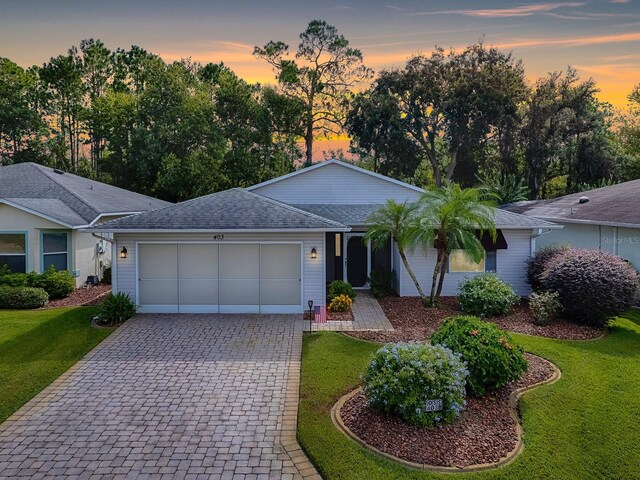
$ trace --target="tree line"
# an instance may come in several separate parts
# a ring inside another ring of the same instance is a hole
[[[631,108],[624,115],[596,98],[598,87],[592,79],[581,79],[573,69],[551,73],[531,84],[526,80],[523,62],[481,42],[456,52],[437,48],[429,54],[414,55],[403,67],[375,72],[366,67],[362,53],[325,21],[313,20],[302,34],[295,53],[282,41],[272,41],[254,49],[254,55],[272,66],[276,78],[272,86],[246,83],[222,63],[203,64],[186,59],[169,63],[139,47],[111,50],[100,40],[88,39],[42,65],[24,69],[7,58],[0,58],[0,164],[34,161],[175,202],[232,187],[247,186],[311,164],[314,140],[346,133],[351,139],[350,152],[336,152],[369,169],[425,187],[455,182],[465,186],[479,185],[503,202],[554,196],[640,177],[640,84],[629,96]]]

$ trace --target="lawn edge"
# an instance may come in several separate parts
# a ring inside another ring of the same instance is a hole
[[[427,471],[438,473],[467,473],[495,469],[511,463],[524,449],[523,435],[524,431],[518,409],[520,398],[529,391],[544,385],[549,385],[558,381],[562,376],[560,369],[552,362],[542,357],[534,355],[552,366],[554,372],[550,378],[534,384],[514,390],[509,397],[509,412],[516,424],[517,441],[515,446],[507,455],[496,462],[471,465],[466,467],[449,467],[418,463],[405,460],[382,451],[364,441],[350,430],[343,422],[339,414],[341,408],[346,402],[362,390],[362,386],[357,388],[339,398],[330,411],[331,420],[336,428],[364,448],[393,462],[414,470]]]

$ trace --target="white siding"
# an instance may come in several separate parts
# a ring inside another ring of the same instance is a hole
[[[257,188],[253,192],[290,204],[376,204],[383,203],[387,199],[394,199],[401,202],[407,200],[415,200],[419,197],[420,192],[389,181],[366,174],[338,164],[330,164]]]
[[[73,251],[72,266],[72,270],[79,270],[79,275],[76,280],[78,286],[83,285],[89,275],[96,275],[100,276],[102,268],[110,262],[111,252],[110,245],[104,241],[105,253],[99,255],[97,246],[101,241],[90,234],[92,233],[81,232],[74,230],[72,236],[72,245]]]
[[[303,308],[309,299],[313,300],[315,305],[325,305],[325,286],[324,265],[325,261],[324,240],[324,232],[316,233],[266,234],[225,234],[221,243],[265,241],[303,242]],[[136,243],[141,241],[166,242],[214,241],[211,234],[187,234],[148,233],[148,234],[115,234],[116,244],[115,251],[120,252],[123,246],[127,248],[127,259],[122,259],[117,255],[117,266],[115,270],[117,291],[128,293],[132,299],[136,299]],[[317,258],[311,259],[310,251],[315,247],[317,251]]]
[[[631,263],[635,269],[640,271],[640,229],[618,228],[616,237],[617,243],[617,254]]]
[[[508,245],[508,250],[497,250],[497,273],[500,278],[511,285],[516,293],[522,296],[530,294],[530,288],[526,281],[526,262],[530,255],[532,230],[502,230]],[[428,295],[430,291],[432,278],[436,257],[436,249],[430,248],[425,251],[417,250],[407,254],[409,264],[415,273],[424,292]],[[447,296],[456,296],[459,283],[474,273],[446,273],[442,295]],[[401,270],[401,296],[417,296],[418,293],[403,264],[395,270]]]

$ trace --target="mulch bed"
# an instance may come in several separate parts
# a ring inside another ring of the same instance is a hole
[[[419,297],[398,297],[392,296],[378,300],[382,308],[395,330],[390,332],[349,332],[348,334],[356,338],[384,343],[404,341],[421,341],[428,340],[432,334],[447,317],[465,315],[459,308],[456,297],[443,297],[439,308],[428,308],[423,306]],[[557,320],[544,327],[534,325],[527,301],[523,300],[521,304],[515,306],[511,314],[503,316],[484,319],[497,324],[500,328],[514,332],[557,339],[586,340],[597,338],[603,334],[605,330],[578,324],[564,320]]]
[[[353,314],[351,310],[344,312],[331,312],[327,310],[327,321],[353,321],[354,319]],[[309,320],[309,311],[305,311],[303,317],[304,320]]]
[[[392,415],[375,411],[367,406],[364,394],[360,392],[346,402],[340,411],[340,417],[345,425],[362,440],[379,450],[407,461],[434,466],[463,467],[485,463],[496,463],[516,447],[518,438],[516,421],[510,416],[509,397],[514,390],[536,384],[552,377],[554,370],[550,363],[536,356],[525,354],[529,364],[528,370],[520,379],[493,393],[480,398],[468,397],[466,408],[458,419],[448,425],[437,427],[418,427],[407,423]]]
[[[73,306],[90,306],[99,305],[107,294],[111,291],[111,285],[101,284],[97,286],[87,286],[78,288],[67,297],[62,299],[51,300],[47,305],[46,308]]]

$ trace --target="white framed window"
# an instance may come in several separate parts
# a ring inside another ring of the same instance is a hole
[[[6,265],[13,273],[26,273],[27,267],[27,234],[20,232],[7,232],[5,233],[0,233],[0,266]]]
[[[449,272],[454,273],[468,273],[491,272],[497,271],[497,251],[494,250],[486,251],[484,258],[477,262],[475,262],[466,255],[464,250],[453,250],[449,256]]]
[[[42,262],[42,270],[46,271],[53,265],[56,271],[69,270],[69,254],[68,250],[69,242],[69,236],[67,232],[43,232],[41,236]]]

